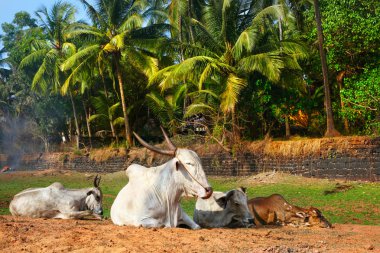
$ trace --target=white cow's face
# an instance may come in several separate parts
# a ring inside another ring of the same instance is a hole
[[[201,161],[197,154],[193,151],[186,149],[180,149],[180,148],[176,150],[175,158],[180,162],[177,165],[177,173],[181,173],[183,180],[184,190],[186,195],[196,196],[202,198],[209,198],[212,193],[212,189],[209,184],[202,166]]]

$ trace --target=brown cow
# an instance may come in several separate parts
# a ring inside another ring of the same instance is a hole
[[[265,225],[286,225],[288,224],[296,226],[318,226],[324,228],[331,228],[332,226],[317,208],[311,207],[307,209],[295,206],[288,203],[284,198],[284,197],[278,194],[274,194],[268,197],[259,197],[248,200],[248,206],[249,210],[254,218],[254,222],[256,226]]]

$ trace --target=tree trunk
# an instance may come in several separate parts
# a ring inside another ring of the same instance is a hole
[[[109,115],[109,122],[112,134],[112,136],[116,141],[117,145],[119,142],[118,137],[115,130],[113,123],[113,119],[112,115],[109,114],[108,117]],[[111,102],[108,99],[108,92],[105,84],[103,80],[103,86],[107,102],[107,103]],[[108,105],[108,109],[109,111],[109,107]]]
[[[287,115],[285,115],[285,127],[286,133],[285,138],[288,139],[291,137],[290,127],[289,120],[289,116]]]
[[[92,139],[91,141],[92,135],[90,125],[89,119],[90,117],[90,113],[87,111],[86,106],[84,100],[82,100],[82,102],[85,114],[87,128],[89,140],[90,148],[92,148]]]
[[[347,72],[343,70],[338,73],[337,77],[336,77],[339,89],[339,93],[340,94],[340,92],[343,88],[343,83],[344,77],[346,73]],[[346,134],[349,134],[349,123],[347,118],[345,116],[344,121],[344,130]],[[341,97],[342,96],[339,95],[340,99],[341,108],[342,110],[345,106],[345,105]]]
[[[79,125],[78,121],[77,114],[74,101],[73,98],[71,90],[70,89],[69,94],[72,106],[74,117],[75,124],[76,130],[76,148],[79,149],[80,147],[80,132]]]
[[[69,138],[69,142],[73,141],[72,140],[72,121],[70,117],[68,124]]]
[[[180,59],[181,57],[180,61],[183,62],[184,60],[184,51],[182,43],[183,43],[182,32],[182,16],[179,17],[178,25],[179,29],[178,28],[179,36],[179,41],[181,46],[180,47]]]
[[[286,113],[285,118],[285,132],[286,130],[285,137],[287,139],[289,139],[291,135],[290,130],[289,117]],[[282,20],[283,19],[279,18],[279,37],[280,43],[283,39],[283,33],[282,24]],[[282,46],[281,49],[282,51]]]
[[[188,0],[188,10],[189,26],[189,31],[190,39],[191,43],[194,43],[194,38],[192,25],[191,21],[192,17],[191,8],[192,10],[192,0]]]
[[[323,77],[325,97],[325,105],[327,124],[327,128],[325,133],[325,137],[329,137],[340,136],[340,133],[336,130],[334,125],[332,108],[331,103],[330,88],[328,80],[328,71],[326,57],[323,47],[323,35],[319,5],[318,0],[314,0],[315,15],[317,27],[318,35],[318,40],[320,56],[321,60]]]
[[[240,131],[237,120],[236,115],[234,109],[231,113],[232,119],[232,126],[233,140],[233,144],[239,143],[240,141]]]
[[[125,99],[124,90],[123,84],[122,75],[119,64],[118,59],[115,59],[115,64],[117,75],[119,86],[123,112],[125,127],[126,140],[127,148],[131,147],[132,145],[132,138],[130,129],[129,120],[128,116],[126,103]]]

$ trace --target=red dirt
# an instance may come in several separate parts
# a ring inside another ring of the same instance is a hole
[[[166,228],[160,229],[150,229],[130,227],[119,227],[114,225],[108,220],[103,221],[91,220],[56,220],[36,219],[7,216],[0,216],[0,252],[131,252],[274,252],[310,252],[314,253],[321,252],[380,252],[380,226],[348,225],[336,224],[333,229],[278,227],[252,228],[246,229],[205,229],[194,231],[180,228],[170,229]]]

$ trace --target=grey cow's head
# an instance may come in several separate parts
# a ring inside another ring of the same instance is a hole
[[[173,169],[181,179],[185,193],[185,194],[190,195],[197,196],[206,199],[211,196],[213,191],[208,182],[199,157],[195,152],[187,149],[177,148],[170,140],[165,132],[161,126],[162,131],[170,150],[163,150],[153,146],[147,143],[139,136],[134,132],[133,133],[140,143],[147,148],[157,153],[164,155],[172,156]]]
[[[90,189],[87,193],[87,196],[85,201],[86,203],[87,208],[95,214],[98,215],[103,216],[102,199],[103,197],[102,192],[99,186],[101,177],[97,175],[96,176],[94,179],[94,187]]]
[[[247,201],[246,189],[242,187],[229,191],[223,196],[215,200],[221,208],[222,207],[226,212],[231,219],[230,226],[234,226],[238,227],[243,226],[248,226],[253,224],[253,219],[250,213],[248,208]]]

